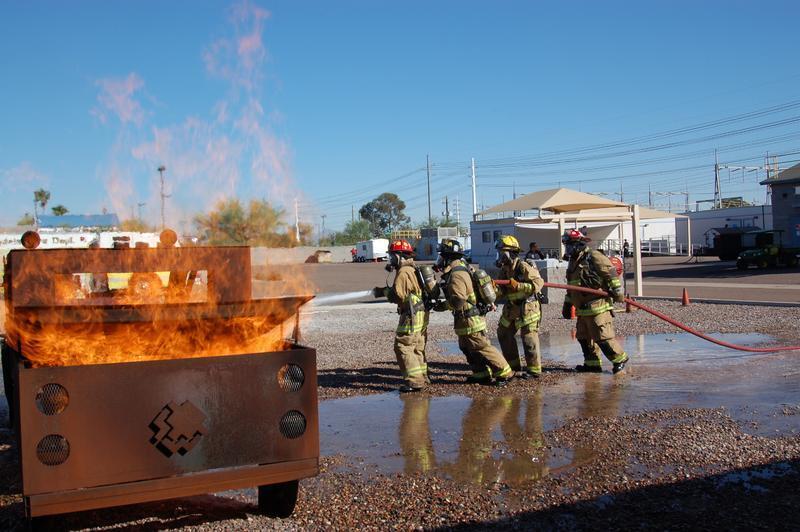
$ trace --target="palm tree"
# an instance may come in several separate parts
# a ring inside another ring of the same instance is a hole
[[[42,211],[44,211],[46,205],[50,198],[50,192],[42,188],[34,191],[34,218],[38,220],[37,205],[40,206]]]
[[[55,216],[62,216],[68,213],[68,209],[64,206],[60,204],[51,208],[52,211]]]

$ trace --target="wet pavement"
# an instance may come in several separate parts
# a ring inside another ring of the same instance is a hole
[[[497,482],[514,485],[565,472],[593,459],[593,449],[546,444],[546,434],[574,418],[614,417],[646,411],[674,408],[722,408],[750,434],[768,436],[797,434],[800,422],[800,358],[796,352],[769,354],[744,353],[722,348],[687,334],[655,334],[620,339],[632,361],[625,372],[614,377],[607,368],[604,374],[568,374],[554,384],[544,387],[533,380],[505,395],[431,397],[427,394],[400,395],[396,392],[327,401],[320,403],[320,435],[323,456],[344,456],[366,475],[419,472],[442,475],[455,480],[482,484]],[[545,361],[569,366],[580,361],[577,344],[569,337],[541,337]],[[772,343],[772,337],[758,334],[720,334],[717,338],[742,345],[764,345]],[[444,351],[460,357],[455,345],[443,344]]]

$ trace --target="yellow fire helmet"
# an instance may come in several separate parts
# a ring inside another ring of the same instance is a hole
[[[520,252],[521,250],[518,240],[514,236],[510,235],[501,235],[495,243],[495,248],[498,250],[507,250],[515,252]]]

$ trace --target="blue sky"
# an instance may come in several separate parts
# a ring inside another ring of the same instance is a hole
[[[796,2],[324,2],[286,1],[247,3],[201,2],[5,2],[0,5],[0,179],[0,225],[10,225],[32,207],[32,190],[41,186],[51,191],[51,205],[62,203],[74,213],[116,211],[125,219],[140,201],[144,217],[157,223],[159,210],[158,165],[166,165],[168,223],[179,228],[222,197],[266,198],[291,210],[297,197],[302,220],[338,230],[364,202],[384,191],[399,193],[415,223],[426,218],[425,155],[432,157],[432,213],[440,215],[443,196],[460,200],[463,220],[471,209],[468,169],[471,156],[477,158],[479,202],[487,206],[531,190],[564,186],[608,194],[623,191],[626,201],[647,202],[649,190],[660,208],[679,202],[711,199],[715,147],[723,164],[763,166],[764,153],[780,154],[781,168],[800,161],[800,74],[794,24],[800,12]],[[764,201],[763,171],[722,171],[722,195]],[[644,136],[699,124],[702,128],[647,140]],[[719,124],[707,123],[729,117],[738,118]],[[741,114],[768,109],[750,118]],[[607,146],[629,138],[637,142]]]

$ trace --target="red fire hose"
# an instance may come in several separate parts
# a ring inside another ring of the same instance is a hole
[[[753,347],[741,346],[713,338],[694,329],[656,310],[636,302],[633,299],[625,297],[625,302],[635,307],[645,311],[691,334],[718,345],[732,349],[749,352],[772,352],[800,350],[800,346],[787,346]],[[555,283],[546,283],[543,284],[546,287],[586,293],[606,297],[610,297],[605,291]],[[495,280],[495,284],[502,285],[508,284],[509,280]]]

